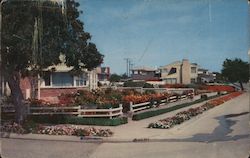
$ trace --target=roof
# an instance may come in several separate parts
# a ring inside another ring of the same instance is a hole
[[[183,63],[180,61],[177,61],[173,62],[164,66],[159,67],[161,68],[163,68],[173,65],[181,65]]]
[[[141,67],[136,67],[131,70],[137,70],[150,71],[154,71],[158,70],[150,67],[143,66],[139,66]]]

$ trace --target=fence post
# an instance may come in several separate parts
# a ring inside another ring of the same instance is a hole
[[[81,106],[79,105],[77,110],[78,114],[78,118],[81,114],[81,110],[80,112],[81,109]]]
[[[122,104],[119,104],[119,108],[121,108],[120,112],[122,116],[123,113],[123,109]]]
[[[112,110],[111,112],[112,108],[109,108],[109,118],[112,119]]]
[[[133,112],[133,102],[131,102],[129,103],[130,111],[132,114]]]

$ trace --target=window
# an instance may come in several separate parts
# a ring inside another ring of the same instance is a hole
[[[195,78],[191,78],[191,83],[195,83],[196,81],[196,79]]]
[[[83,74],[83,75],[76,76],[75,79],[76,86],[85,86],[87,82],[86,79],[86,75]],[[103,79],[103,76],[102,77]]]
[[[52,86],[64,86],[62,87],[67,86],[73,86],[73,76],[66,72],[55,72],[57,73],[53,73],[52,76]]]
[[[191,73],[196,73],[196,67],[191,67]]]
[[[168,74],[169,75],[177,73],[176,72],[176,68],[172,67]]]
[[[163,69],[162,68],[161,73],[168,73],[168,69]]]
[[[175,78],[168,78],[166,79],[165,79],[167,84],[176,84],[177,83],[177,79]]]
[[[138,71],[133,71],[133,74],[138,74]]]

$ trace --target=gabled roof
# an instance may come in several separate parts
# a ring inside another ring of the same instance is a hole
[[[150,67],[143,66],[139,66],[141,67],[136,67],[131,70],[137,70],[150,71],[154,71],[158,70]]]
[[[160,69],[171,66],[172,65],[181,65],[183,63],[180,61],[177,61],[173,62],[164,66],[159,67]]]

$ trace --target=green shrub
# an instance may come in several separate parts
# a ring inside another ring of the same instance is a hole
[[[152,84],[146,83],[143,85],[143,88],[154,88],[154,86]]]
[[[74,117],[70,117],[68,118],[66,123],[70,124],[87,125],[91,125],[108,126],[115,126],[123,124],[126,124],[128,121],[126,117],[116,118],[111,119],[107,118],[86,118]]]
[[[56,114],[58,115],[32,115],[28,117],[28,120],[35,121],[33,122],[40,123],[56,124],[64,124],[67,120],[69,116],[64,115],[60,114]]]
[[[209,97],[205,94],[203,94],[202,96],[201,94],[201,99],[207,100],[208,98]]]
[[[125,124],[128,122],[126,117],[116,118],[108,119],[110,118],[85,118],[73,116],[59,115],[44,115],[42,116],[30,116],[29,119],[37,123],[41,123],[56,124],[70,124],[87,125],[91,125],[108,126],[115,126],[123,124]]]
[[[145,83],[146,82],[140,82],[126,81],[128,82],[124,82],[124,87],[143,87]]]

